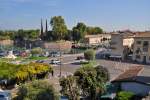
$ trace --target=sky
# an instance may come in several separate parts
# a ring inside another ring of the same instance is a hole
[[[40,28],[40,22],[41,18],[43,19],[43,23],[44,25],[47,18],[49,22],[52,16],[62,16],[65,20],[67,27],[70,29],[74,26],[79,22],[83,22],[88,26],[96,26],[100,27],[104,29],[104,31],[124,30],[128,29],[137,31],[150,30],[150,0],[0,0],[0,29],[5,30],[29,29],[35,29]]]

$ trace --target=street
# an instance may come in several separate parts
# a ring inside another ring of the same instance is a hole
[[[144,68],[145,69],[143,74],[147,74],[146,73],[148,74],[150,71],[150,67],[147,65],[134,64],[130,63],[122,62],[114,61],[102,59],[96,59],[97,66],[98,65],[100,65],[107,68],[110,74],[110,80],[112,80],[118,76],[119,75],[126,70],[131,67],[138,66],[143,66]],[[81,67],[81,65],[79,64],[73,63],[78,61],[76,60],[77,56],[82,55],[84,54],[80,54],[78,55],[71,55],[63,56],[61,60],[62,60],[61,70],[62,72],[62,76],[67,76],[65,75],[73,74],[77,69]],[[60,73],[60,65],[56,65],[58,66],[53,66],[53,67],[55,71],[55,74],[57,77]]]

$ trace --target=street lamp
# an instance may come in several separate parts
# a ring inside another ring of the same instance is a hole
[[[59,75],[61,78],[61,72],[62,68],[61,67],[62,67],[61,60],[62,56],[60,43],[59,42],[59,47],[60,57],[60,75]]]

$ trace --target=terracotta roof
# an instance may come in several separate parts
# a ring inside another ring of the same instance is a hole
[[[137,75],[138,77],[138,73],[139,75],[142,70],[144,68],[140,66],[136,66],[134,67],[133,67],[127,70],[123,73],[121,74],[115,79],[112,81],[122,81],[127,80],[125,81],[130,80],[132,80],[130,78],[134,79]]]
[[[150,37],[150,31],[145,31],[147,32],[137,32],[135,36],[136,37]]]

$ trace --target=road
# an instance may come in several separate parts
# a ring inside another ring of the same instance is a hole
[[[144,71],[143,75],[148,75],[150,72],[150,66],[144,65],[135,64],[123,62],[114,61],[101,59],[96,59],[97,66],[98,65],[100,65],[106,67],[109,71],[110,75],[110,79],[112,80],[122,73],[126,70],[131,67],[138,66],[143,66],[145,70],[144,69],[145,73]],[[66,73],[71,73],[73,74],[77,69],[81,67],[81,65],[79,64],[72,63],[76,61],[75,58],[76,60],[77,56],[79,56],[79,55],[67,55],[68,56],[63,56],[62,61],[62,67],[61,65],[62,75],[65,76],[66,76]],[[54,66],[54,70],[56,70],[56,74],[59,75],[60,70],[60,66],[58,65],[59,66]],[[80,56],[82,55],[83,57],[83,54],[81,54],[80,55]]]

